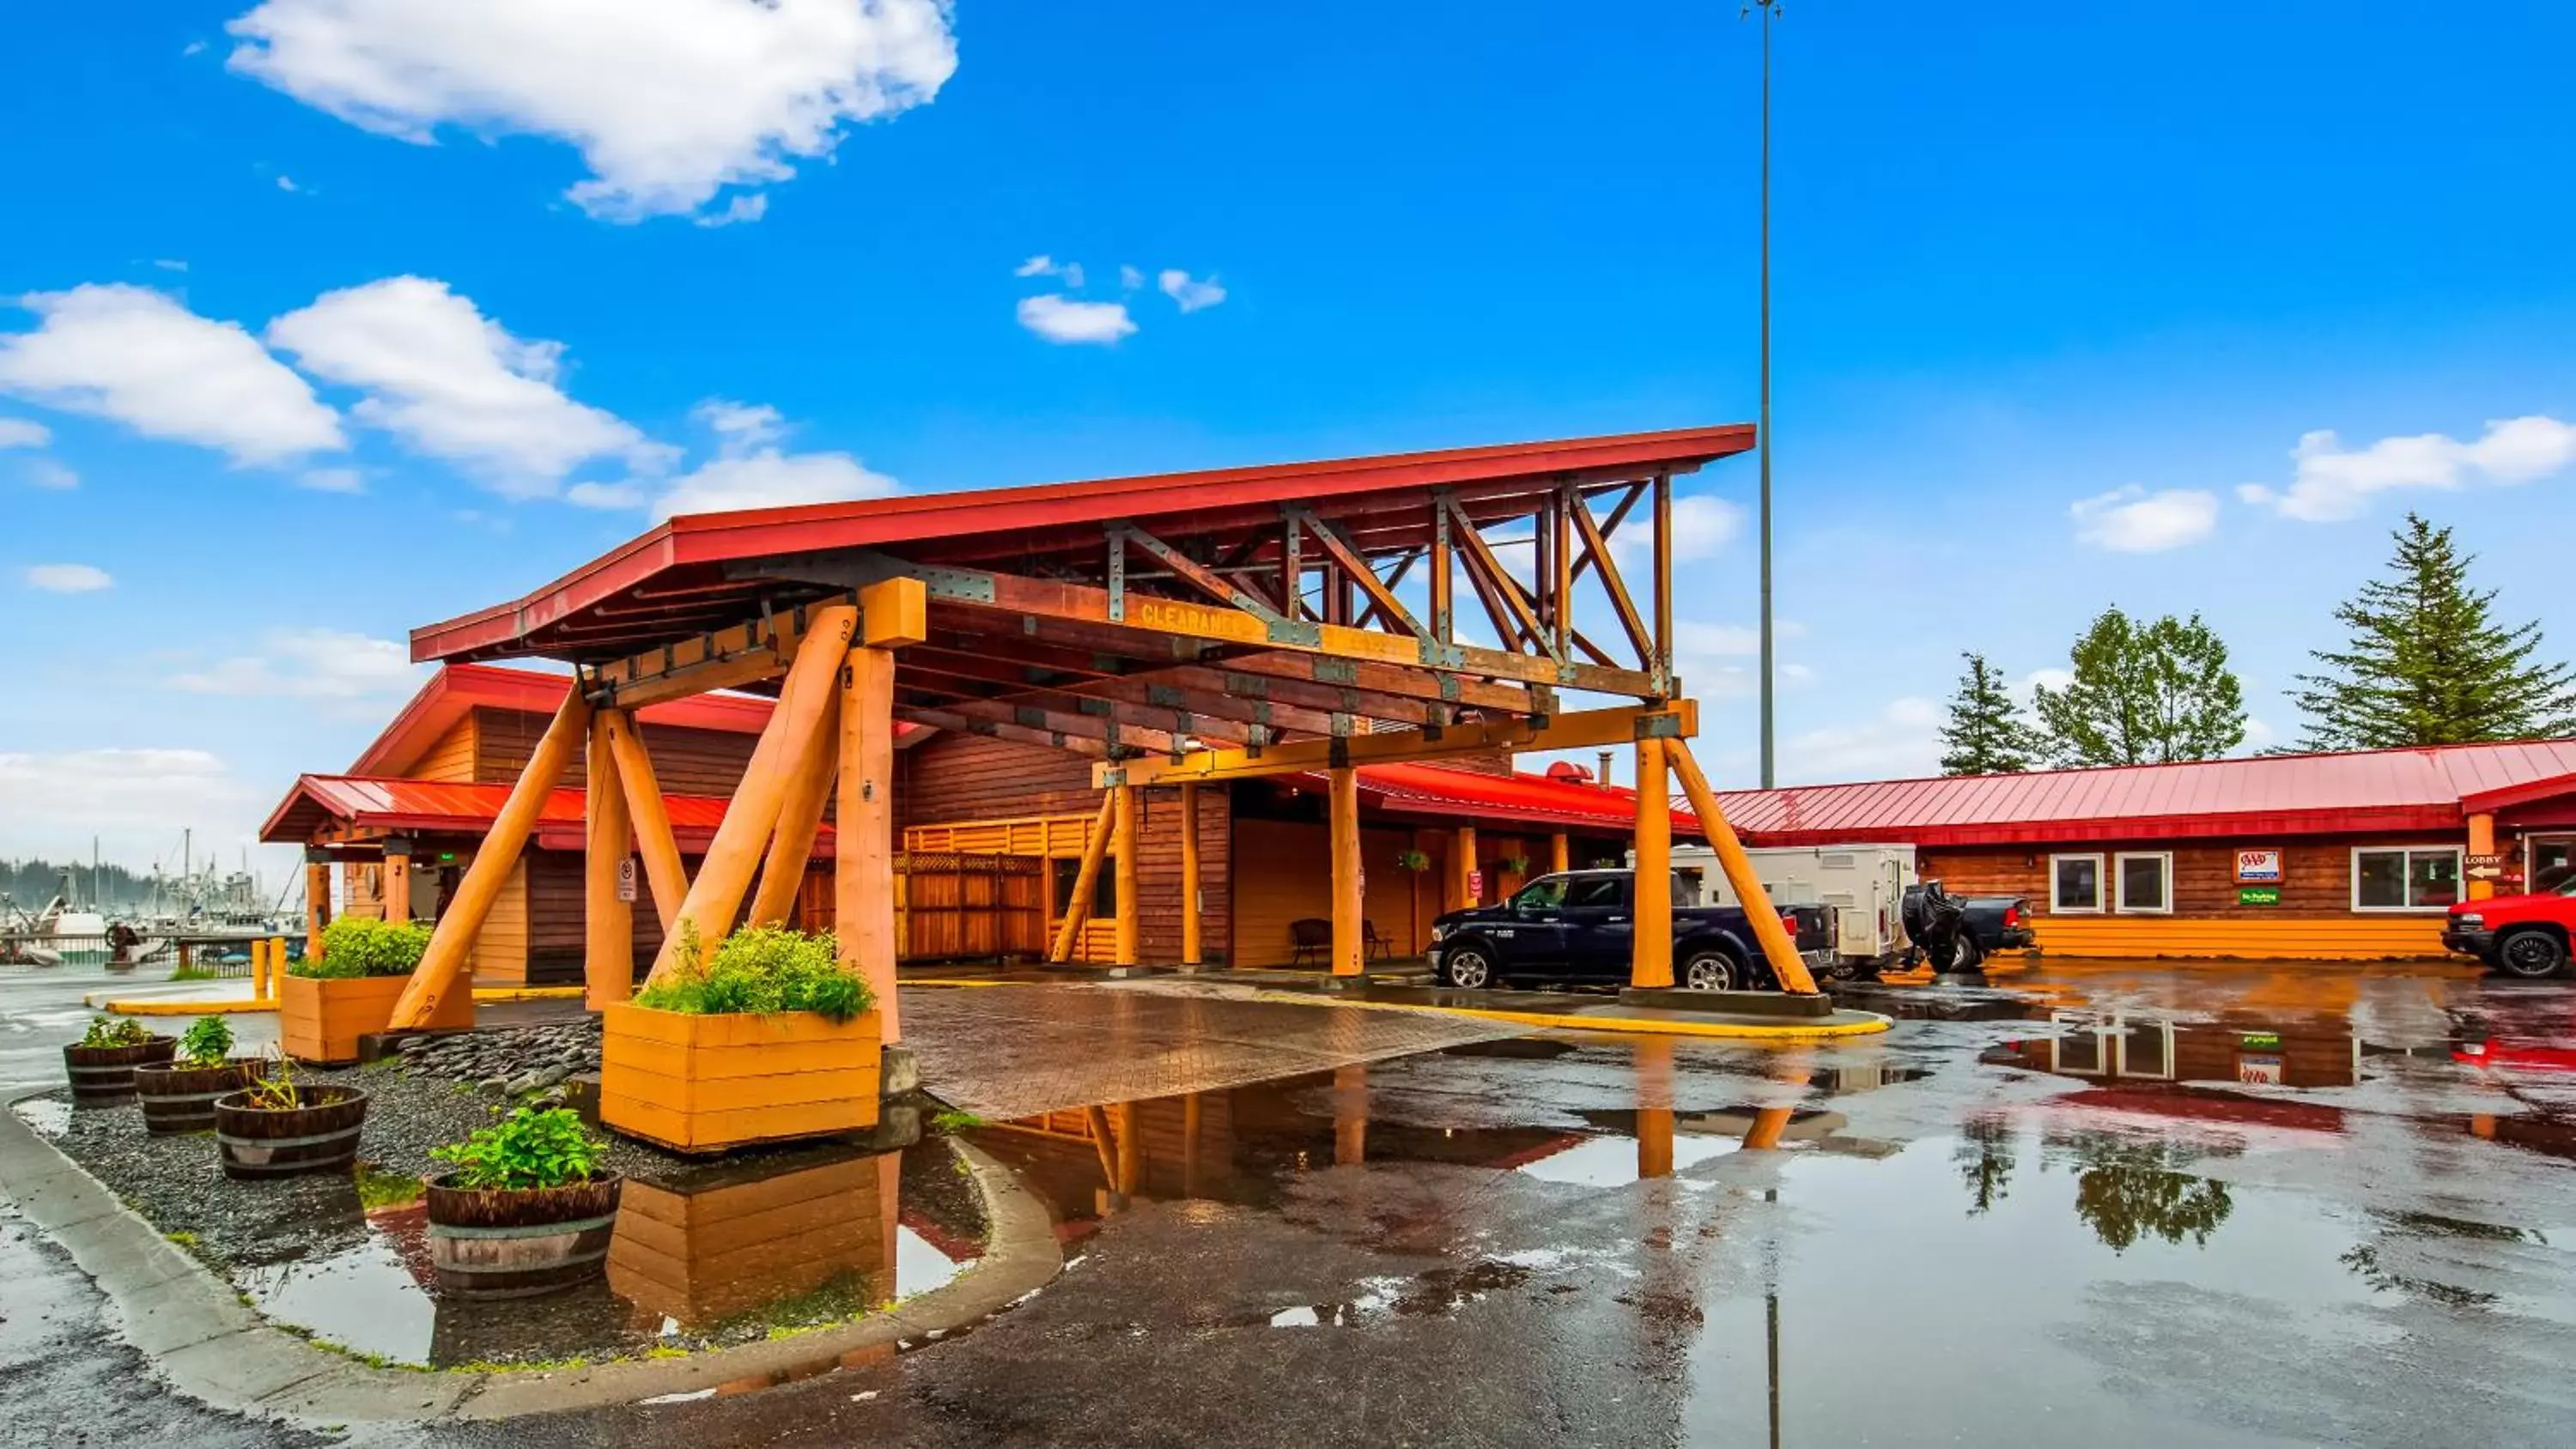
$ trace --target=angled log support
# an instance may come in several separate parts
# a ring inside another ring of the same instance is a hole
[[[778,824],[763,861],[748,921],[752,925],[786,924],[793,913],[837,769],[840,754],[838,689],[827,692],[822,715],[802,759],[793,762]]]
[[[436,927],[430,943],[395,1006],[389,1025],[396,1031],[417,1028],[428,1022],[452,992],[470,987],[462,979],[475,942],[497,896],[518,863],[550,791],[556,786],[584,738],[591,712],[585,694],[570,688],[461,880]]]
[[[835,880],[835,930],[844,963],[863,976],[878,1004],[883,1042],[901,1041],[897,980],[899,945],[895,917],[892,705],[896,658],[886,648],[851,649],[839,682]]]
[[[618,782],[626,800],[629,819],[662,932],[666,937],[674,930],[689,884],[655,768],[632,715],[623,709],[600,710],[594,728],[607,735]]]
[[[1673,964],[1671,857],[1671,818],[1666,769],[1666,740],[1650,737],[1637,740],[1637,779],[1635,793],[1635,868],[1633,876],[1631,987],[1668,988],[1674,984]]]
[[[699,870],[682,903],[674,932],[665,938],[647,980],[648,987],[668,979],[680,966],[683,936],[694,926],[701,949],[709,952],[729,933],[780,816],[796,764],[805,758],[831,697],[831,687],[857,629],[857,610],[844,604],[814,611],[775,708]]]
[[[1683,740],[1665,741],[1670,762],[1720,866],[1746,912],[1767,961],[1785,992],[1813,995],[1818,989],[1732,826],[1722,816],[1712,789]]]
[[[633,859],[631,817],[603,720],[595,714],[589,729],[586,768],[584,870],[585,1006],[595,1012],[627,999],[632,994],[634,967],[632,901],[619,896],[619,881]]]
[[[1114,794],[1104,793],[1100,808],[1091,826],[1072,891],[1049,955],[1049,961],[1060,963],[1069,961],[1089,919],[1098,876],[1109,847],[1114,827],[1117,801]]]

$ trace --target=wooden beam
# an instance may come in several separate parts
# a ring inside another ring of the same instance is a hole
[[[1673,606],[1673,562],[1672,489],[1669,475],[1658,475],[1653,484],[1653,556],[1651,584],[1655,649],[1653,672],[1664,681],[1667,693],[1675,687],[1671,680],[1676,645]]]
[[[1199,819],[1199,786],[1192,782],[1182,782],[1179,793],[1181,893],[1181,963],[1186,969],[1203,965],[1203,941],[1200,828]]]
[[[1601,575],[1601,585],[1633,647],[1640,666],[1651,672],[1656,668],[1658,653],[1654,639],[1626,587],[1613,559],[1607,538],[1579,494],[1571,497],[1570,513],[1584,543],[1585,557],[1596,565]]]
[[[599,710],[597,727],[606,733],[618,780],[627,802],[629,817],[663,934],[667,937],[674,928],[689,884],[668,814],[667,803],[649,754],[633,717],[622,709]]]
[[[632,710],[717,689],[732,688],[774,677],[784,671],[802,634],[795,610],[779,617],[751,620],[696,635],[596,667],[588,685],[594,704]]]
[[[1696,701],[1681,698],[1661,707],[1627,706],[1557,715],[1542,724],[1529,720],[1483,721],[1445,727],[1434,740],[1429,732],[1401,731],[1271,745],[1258,751],[1236,750],[1196,751],[1174,759],[1142,759],[1094,766],[1095,784],[1105,787],[1122,779],[1129,784],[1247,778],[1320,769],[1339,765],[1438,759],[1503,750],[1522,752],[1624,745],[1645,736],[1685,737],[1696,733]]]
[[[1454,643],[1454,591],[1455,557],[1450,535],[1451,524],[1446,491],[1434,491],[1432,500],[1433,538],[1428,557],[1430,573],[1427,581],[1432,635],[1439,643]]]
[[[1140,830],[1137,790],[1124,784],[1112,786],[1115,880],[1114,955],[1117,966],[1139,966],[1140,928],[1139,880]]]
[[[901,944],[896,931],[894,869],[894,724],[891,710],[897,656],[880,647],[851,650],[839,680],[835,877],[835,928],[844,963],[867,981],[881,1016],[881,1038],[890,1044],[901,1040],[897,970]]]
[[[1481,578],[1499,596],[1525,637],[1542,651],[1550,648],[1547,636],[1527,594],[1500,561],[1475,527],[1453,504],[1458,526],[1453,529],[1453,537],[1463,545],[1471,579]]]
[[[1028,708],[1092,720],[1095,731],[1114,721],[1124,731],[1158,731],[1176,737],[1184,733],[1235,743],[1266,742],[1282,731],[1268,718],[1272,713],[1261,701],[1238,699],[1216,691],[1193,691],[1120,679],[1075,680],[1060,684],[1020,685],[1001,693],[987,693],[969,688],[947,689],[924,682],[908,660],[902,689],[932,707],[956,709],[965,704]],[[1330,733],[1325,715],[1295,712],[1314,722],[1308,733]],[[1013,715],[986,711],[982,717],[1002,719]]]
[[[1399,558],[1395,566],[1383,579],[1384,586],[1391,591],[1398,588],[1414,566],[1426,556],[1426,549],[1416,548],[1407,551]],[[1386,618],[1379,606],[1373,604],[1358,622],[1364,627],[1372,627],[1371,620],[1392,625],[1394,621]],[[1424,628],[1417,620],[1413,625],[1413,632],[1420,633],[1425,632]]]
[[[1329,523],[1303,509],[1291,507],[1288,511],[1293,524],[1302,523],[1340,568],[1347,579],[1371,599],[1379,616],[1389,619],[1406,634],[1417,637],[1427,632],[1386,583],[1378,578],[1370,561]]]
[[[1117,803],[1115,793],[1105,793],[1088,834],[1072,892],[1049,956],[1050,961],[1060,963],[1071,960],[1073,950],[1089,917],[1099,871],[1108,850],[1115,823]],[[1046,887],[1051,891],[1053,881],[1049,879]]]
[[[1605,538],[1614,537],[1618,529],[1635,506],[1646,494],[1650,486],[1650,482],[1641,481],[1627,485],[1627,490],[1600,528]],[[1592,565],[1588,559],[1577,559],[1572,575],[1578,581]]]
[[[898,719],[956,733],[1073,752],[1099,759],[1108,759],[1110,748],[1097,738],[1078,737],[968,717],[937,708],[896,704],[892,712]]]
[[[1702,831],[1749,920],[1771,969],[1785,991],[1802,994],[1815,994],[1817,987],[1737,835],[1720,810],[1714,793],[1684,740],[1676,738],[1666,741],[1668,759],[1688,799]]]
[[[551,790],[556,786],[585,735],[592,707],[579,689],[570,689],[536,746],[441,915],[430,942],[395,1005],[388,1025],[397,1031],[426,1025],[453,991],[471,988],[463,979],[466,966],[491,907],[518,862]]]
[[[1525,685],[1501,684],[1437,673],[1406,665],[1326,659],[1310,655],[1283,653],[1252,653],[1197,667],[1221,669],[1230,674],[1258,674],[1278,679],[1318,682],[1336,689],[1356,692],[1325,704],[1307,696],[1293,701],[1311,707],[1372,714],[1387,702],[1368,698],[1375,695],[1482,710],[1516,713],[1548,712]],[[1166,677],[1159,669],[1146,677]],[[1405,718],[1387,713],[1379,718]]]
[[[604,722],[607,711],[592,716],[588,734],[585,787],[584,891],[584,961],[585,1007],[594,1013],[631,997],[634,972],[633,902],[619,894],[620,877],[633,868],[632,819]]]
[[[831,697],[831,687],[858,627],[857,608],[836,604],[814,612],[776,706],[679,911],[677,929],[665,939],[647,978],[648,987],[670,978],[681,966],[682,936],[694,928],[701,950],[710,954],[729,932],[771,835],[775,831],[796,764],[803,760]]]
[[[1113,534],[1141,548],[1173,572],[1175,577],[1236,610],[1267,619],[1282,617],[1265,602],[1131,522],[1108,525]]]
[[[1113,706],[1114,713],[1056,710],[1039,705],[985,699],[946,701],[932,707],[959,719],[1011,725],[1030,731],[1091,738],[1107,746],[1168,755],[1180,749],[1177,736],[1168,729],[1119,723],[1119,714],[1134,715],[1126,706]]]
[[[780,762],[789,775],[781,806],[779,820],[763,860],[747,923],[754,926],[790,923],[837,770],[840,748],[838,688],[827,689],[823,711],[802,759]]]
[[[1642,989],[1670,988],[1674,983],[1671,862],[1671,814],[1664,739],[1648,737],[1636,741],[1635,823],[1630,986]]]
[[[1330,839],[1331,937],[1331,975],[1349,978],[1361,975],[1365,966],[1358,793],[1355,768],[1343,766],[1329,770],[1328,822]]]

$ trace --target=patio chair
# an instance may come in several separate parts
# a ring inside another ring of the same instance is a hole
[[[1384,959],[1391,956],[1391,942],[1379,933],[1373,922],[1363,918],[1364,959]]]
[[[1329,955],[1332,933],[1330,920],[1303,917],[1290,923],[1293,950],[1291,968],[1307,965],[1310,957],[1321,958]]]

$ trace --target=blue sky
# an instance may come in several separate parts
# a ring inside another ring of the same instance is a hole
[[[1756,27],[1727,6],[1637,3],[1579,17],[1536,4],[1047,6],[832,0],[227,0],[115,17],[57,5],[21,17],[0,74],[20,214],[0,245],[0,679],[0,853],[79,849],[94,830],[137,865],[174,848],[179,826],[238,842],[299,770],[342,768],[417,679],[397,645],[410,627],[511,596],[641,530],[657,506],[988,485],[1750,419],[1754,413]],[[2203,612],[2230,642],[2269,737],[2296,737],[2285,686],[2409,505],[2457,526],[2511,619],[2541,618],[2557,655],[2576,652],[2565,584],[2576,395],[2576,212],[2563,67],[2576,27],[2562,7],[2274,3],[2209,17],[2150,4],[1848,2],[1795,5],[1778,27],[1776,419],[1785,780],[1928,770],[1931,717],[1969,647],[2026,679],[2102,607]],[[1690,481],[1708,544],[1684,575],[1689,667],[1710,708],[1705,756],[1727,784],[1752,773],[1745,631],[1754,618],[1748,458]]]

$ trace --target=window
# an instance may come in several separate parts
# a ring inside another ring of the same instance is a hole
[[[1541,879],[1526,886],[1511,898],[1511,908],[1520,911],[1557,910],[1564,902],[1567,881],[1565,877],[1555,876]]]
[[[1625,878],[1616,876],[1577,878],[1566,891],[1566,905],[1570,908],[1617,908],[1625,905]]]
[[[2357,848],[2352,853],[2352,908],[2356,911],[2442,911],[2460,899],[2462,851],[2459,847]]]
[[[2051,883],[2050,910],[2054,913],[2097,913],[2103,910],[2102,881],[2104,857],[2100,855],[2059,855],[2051,857]]]
[[[2121,853],[2116,859],[2118,888],[2117,909],[2123,913],[2169,913],[2173,910],[2171,885],[2172,857],[2168,852]]]
[[[1081,863],[1079,859],[1059,857],[1053,861],[1052,893],[1055,918],[1061,919],[1070,913],[1074,889],[1079,879]],[[1117,909],[1116,873],[1111,860],[1105,858],[1095,876],[1093,901],[1090,910],[1092,918],[1105,920],[1115,916]]]

